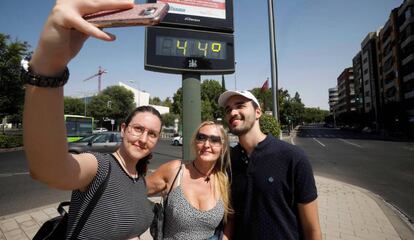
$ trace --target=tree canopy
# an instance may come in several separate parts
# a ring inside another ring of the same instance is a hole
[[[30,46],[27,42],[23,42],[18,40],[11,40],[9,35],[7,35],[0,33],[0,118],[8,116],[13,123],[20,123],[22,119],[23,106],[24,102],[24,86],[20,78],[20,62],[24,55],[28,54]]]

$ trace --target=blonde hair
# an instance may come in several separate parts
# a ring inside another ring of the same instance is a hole
[[[234,213],[231,206],[230,191],[230,185],[229,178],[227,172],[231,168],[230,153],[229,141],[228,136],[224,128],[221,124],[216,123],[212,121],[203,121],[199,126],[194,133],[191,139],[191,144],[193,153],[197,152],[196,151],[196,136],[201,128],[212,125],[218,128],[220,132],[222,140],[222,148],[220,156],[215,165],[211,174],[215,176],[216,181],[214,186],[215,192],[219,191],[222,200],[224,204],[224,223],[228,222],[227,221],[228,214]]]

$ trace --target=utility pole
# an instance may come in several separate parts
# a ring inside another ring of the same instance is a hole
[[[273,4],[273,0],[268,0],[269,30],[270,47],[271,65],[272,95],[273,107],[272,112],[273,110],[273,115],[277,122],[278,120],[279,122],[278,103],[278,80],[277,65],[276,48],[275,27],[274,15]]]

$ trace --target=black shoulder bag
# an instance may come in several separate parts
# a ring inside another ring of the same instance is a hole
[[[68,221],[68,214],[63,207],[65,206],[69,206],[70,202],[66,201],[60,203],[57,209],[60,215],[45,222],[38,231],[32,240],[46,240],[65,239],[67,229]],[[109,168],[108,173],[103,183],[98,187],[97,191],[94,195],[81,216],[73,232],[71,239],[77,239],[79,234],[93,210],[103,193],[108,183],[109,178],[111,171],[111,163],[109,163]]]
[[[153,213],[154,211],[154,217],[150,227],[150,233],[154,240],[162,240],[163,238],[164,227],[165,209],[167,205],[168,201],[168,198],[170,193],[179,174],[182,167],[181,163],[178,171],[165,198],[162,202],[154,204]]]

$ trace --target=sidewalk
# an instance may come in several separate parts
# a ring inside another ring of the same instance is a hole
[[[316,176],[316,180],[319,194],[318,202],[319,206],[319,216],[324,240],[397,240],[414,239],[413,231],[401,218],[396,212],[390,210],[378,197],[366,190],[340,182],[319,176]],[[31,239],[44,221],[57,215],[56,208],[58,203],[40,208],[7,216],[0,216],[0,240],[10,240]],[[141,240],[152,240],[148,231],[141,236]]]

